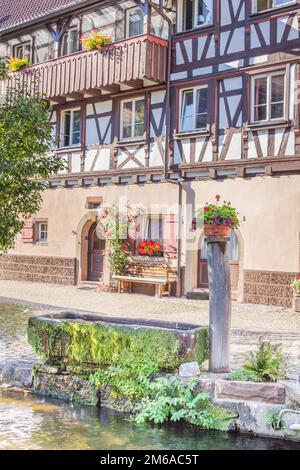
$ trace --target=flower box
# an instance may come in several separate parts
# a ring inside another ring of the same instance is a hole
[[[221,226],[215,225],[205,224],[204,227],[204,232],[205,236],[209,237],[213,236],[214,237],[228,237],[230,236],[231,228],[229,227],[224,226],[220,225]]]

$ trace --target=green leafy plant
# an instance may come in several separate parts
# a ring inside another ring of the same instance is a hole
[[[297,276],[291,284],[292,289],[293,288],[295,292],[300,294],[300,276],[298,276],[298,278]]]
[[[0,80],[2,80],[6,79],[8,75],[7,70],[6,61],[4,59],[0,59]]]
[[[229,374],[228,379],[228,380],[235,381],[244,381],[261,382],[261,375],[256,372],[252,371],[241,368],[235,370]]]
[[[51,109],[43,100],[33,97],[22,90],[20,85],[20,90],[14,90],[6,94],[1,101],[0,108],[0,147],[1,151],[0,164],[0,251],[4,252],[13,247],[16,235],[23,229],[24,219],[28,218],[39,210],[42,199],[42,192],[47,186],[47,180],[53,174],[64,168],[62,157],[54,154],[53,147],[52,125],[49,120]]]
[[[212,429],[227,430],[230,422],[233,418],[224,408],[213,405],[209,397],[208,393],[197,390],[198,380],[193,378],[188,385],[183,385],[183,383],[174,377],[169,379],[163,378],[158,379],[149,385],[149,396],[140,403],[137,408],[138,413],[135,420],[139,423],[143,423],[148,421],[159,424],[169,421],[175,422],[182,421],[208,429]]]
[[[285,422],[281,415],[280,417],[280,412],[276,410],[272,410],[267,413],[267,421],[270,426],[276,431],[279,431],[283,429],[285,425]]]
[[[206,205],[198,210],[195,218],[193,222],[193,227],[194,229],[203,224],[221,226],[225,226],[234,229],[238,228],[240,225],[240,221],[238,215],[239,214],[236,209],[232,207],[230,201],[223,201],[223,204],[220,203],[221,196],[217,195],[215,204],[210,204],[206,203]]]
[[[110,248],[109,265],[111,270],[114,275],[125,275],[127,261],[132,253],[131,247],[132,243],[131,235],[133,231],[133,226],[135,221],[139,214],[139,211],[133,211],[128,208],[127,213],[121,213],[116,207],[104,207],[99,216],[99,221],[98,228],[102,235],[108,240]]]
[[[262,377],[262,381],[271,382],[275,382],[278,380],[285,378],[286,374],[287,361],[284,359],[281,345],[275,345],[270,342],[261,342],[257,351],[249,353],[249,358],[248,363],[245,364],[244,368],[249,371],[252,371],[258,374]]]
[[[230,380],[236,380],[260,382],[275,382],[281,379],[284,379],[286,375],[287,362],[283,355],[281,345],[275,345],[270,342],[260,342],[258,350],[249,354],[248,361],[242,368],[232,372],[229,377]]]

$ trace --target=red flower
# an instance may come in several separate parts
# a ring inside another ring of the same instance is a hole
[[[138,246],[138,253],[141,255],[146,255],[153,256],[157,255],[163,251],[163,250],[162,246],[158,243],[152,240],[148,240],[150,241],[142,241]]]
[[[206,212],[210,211],[210,207],[208,206],[207,205],[204,209],[205,213]]]

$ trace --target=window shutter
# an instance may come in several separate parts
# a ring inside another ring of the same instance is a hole
[[[24,226],[21,233],[21,236],[23,243],[33,243],[34,241],[34,226],[33,219],[28,219],[24,222]]]
[[[164,250],[164,256],[168,258],[177,258],[177,229],[178,223],[175,214],[168,214],[164,216],[164,242],[163,246]]]

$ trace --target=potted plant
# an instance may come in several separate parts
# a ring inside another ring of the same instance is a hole
[[[295,278],[291,285],[291,286],[293,289],[294,294],[293,299],[293,307],[294,311],[299,312],[300,312],[300,276],[299,276]]]
[[[161,244],[152,240],[145,240],[147,241],[142,241],[138,246],[138,253],[143,256],[148,256],[153,257],[162,255],[163,249]]]
[[[81,38],[81,42],[86,51],[98,50],[102,48],[104,46],[111,43],[112,41],[110,37],[108,36],[102,35],[99,30],[91,30],[93,31],[84,34]]]
[[[16,72],[22,69],[31,65],[28,55],[22,59],[15,57],[10,57],[7,62],[7,69],[11,72]]]
[[[237,210],[231,206],[231,203],[227,201],[223,201],[223,203],[220,203],[221,196],[217,195],[216,198],[216,203],[212,204],[208,204],[208,203],[197,212],[196,218],[193,222],[193,226],[194,230],[198,225],[204,223],[204,232],[206,236],[227,237],[230,235],[230,231],[239,227],[240,223]]]

